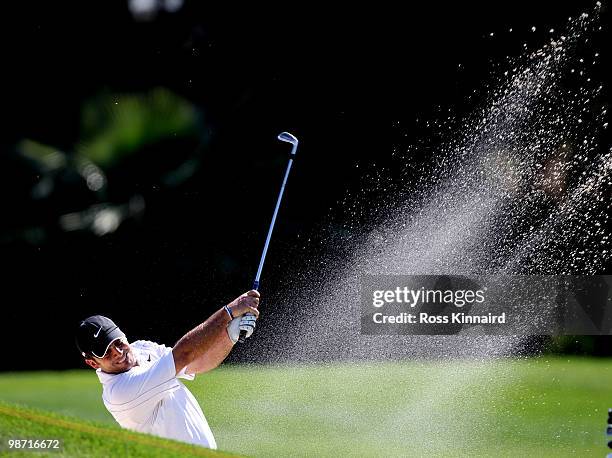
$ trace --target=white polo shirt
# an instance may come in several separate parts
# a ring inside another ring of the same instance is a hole
[[[178,378],[195,379],[193,374],[186,375],[184,368],[177,377],[171,348],[148,341],[140,340],[130,344],[139,365],[121,374],[111,374],[96,370],[103,387],[102,397],[105,406],[122,427],[136,431],[216,449],[217,445],[211,430],[198,403],[192,394]]]

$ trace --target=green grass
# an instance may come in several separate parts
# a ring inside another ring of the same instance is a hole
[[[36,409],[0,402],[0,456],[73,457],[81,456],[86,457],[120,456],[137,458],[196,457],[218,458],[233,456],[227,454],[190,445],[124,430],[114,425],[100,425],[86,420],[70,418]],[[10,439],[29,439],[33,441],[59,441],[56,448],[46,450],[18,448],[11,447]]]
[[[542,457],[585,456],[602,457],[607,453],[605,431],[608,407],[612,407],[612,360],[571,358],[539,358],[524,360],[422,362],[372,363],[293,366],[226,366],[186,383],[200,402],[221,449],[253,456],[536,456]],[[27,405],[116,428],[100,399],[101,387],[92,370],[71,372],[0,374],[0,400]]]

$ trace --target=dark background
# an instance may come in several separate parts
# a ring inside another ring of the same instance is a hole
[[[391,164],[392,146],[403,147],[431,133],[414,119],[434,119],[441,109],[450,109],[459,117],[473,109],[478,97],[467,98],[488,79],[493,64],[503,64],[508,56],[520,56],[523,41],[533,50],[544,44],[549,28],[562,29],[567,19],[593,7],[595,2],[533,1],[409,4],[391,11],[372,6],[337,8],[311,4],[271,10],[237,5],[226,11],[198,2],[188,2],[176,13],[161,12],[151,21],[136,21],[124,2],[97,1],[64,6],[24,2],[15,10],[5,12],[2,21],[2,123],[0,167],[2,218],[2,347],[6,349],[0,370],[79,367],[79,355],[73,348],[72,331],[79,319],[94,313],[111,315],[132,338],[147,338],[170,344],[213,311],[251,286],[289,150],[274,138],[284,129],[300,137],[300,146],[262,278],[262,292],[272,298],[278,288],[291,288],[292,275],[300,270],[300,257],[324,260],[330,238],[347,214],[341,201],[347,193],[358,193],[368,169]],[[184,184],[164,188],[155,172],[165,165],[148,152],[108,173],[109,201],[123,202],[138,193],[147,202],[144,216],[125,221],[116,232],[100,237],[88,232],[63,232],[55,226],[62,212],[78,210],[82,200],[73,189],[58,191],[62,197],[34,206],[27,191],[36,178],[13,161],[14,144],[25,137],[72,152],[81,134],[80,119],[83,101],[102,93],[140,92],[163,86],[193,102],[201,110],[207,141],[200,154],[200,168]],[[604,2],[603,31],[595,39],[602,61],[592,78],[609,83],[610,48],[609,15]],[[30,227],[42,228],[44,236],[34,242],[18,235]],[[364,227],[376,216],[365,210]],[[392,130],[392,122],[402,120],[402,131]],[[414,161],[428,161],[426,148]],[[232,358],[242,358],[238,348]]]

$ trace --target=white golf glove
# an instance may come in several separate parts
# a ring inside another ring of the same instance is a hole
[[[231,320],[227,327],[228,336],[234,344],[238,341],[240,335],[240,331],[243,330],[247,332],[245,338],[249,338],[255,329],[256,325],[256,317],[251,314],[246,314],[242,316],[235,318]]]

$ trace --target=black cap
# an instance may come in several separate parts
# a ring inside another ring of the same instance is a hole
[[[100,315],[96,315],[87,318],[79,323],[76,335],[76,344],[81,354],[85,357],[91,354],[99,358],[104,357],[108,348],[113,341],[117,339],[126,336],[113,321],[106,317]]]

